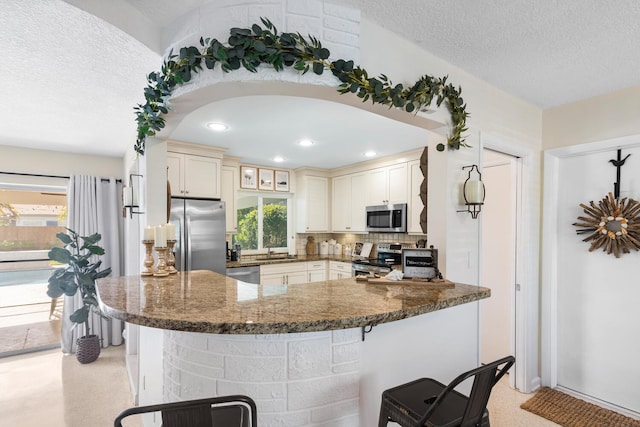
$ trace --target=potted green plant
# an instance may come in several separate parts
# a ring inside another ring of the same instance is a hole
[[[108,276],[111,272],[111,267],[98,271],[102,261],[97,258],[105,254],[104,249],[96,244],[101,240],[101,235],[97,233],[90,236],[82,236],[67,227],[68,233],[59,233],[55,236],[62,242],[63,247],[54,247],[47,253],[50,260],[66,265],[66,267],[56,269],[49,278],[47,294],[52,298],[57,298],[63,295],[73,296],[79,291],[82,299],[82,306],[73,312],[70,316],[70,320],[75,323],[74,327],[81,324],[85,325],[85,336],[78,338],[76,356],[80,363],[89,363],[95,361],[100,353],[100,341],[97,335],[90,334],[89,315],[93,312],[103,317],[98,304],[95,283],[97,279]]]

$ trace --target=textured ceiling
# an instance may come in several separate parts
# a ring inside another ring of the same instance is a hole
[[[398,2],[383,0],[329,0],[334,3],[355,7],[362,11],[362,16],[420,46],[426,50],[499,88],[541,108],[549,108],[640,84],[640,58],[637,42],[640,38],[640,2],[636,0],[555,0],[551,1],[511,0],[405,0]],[[177,3],[171,0],[126,0],[133,6],[163,26],[192,9],[211,0],[184,0]]]
[[[383,0],[335,0],[332,2],[360,8],[364,18],[390,30],[441,58],[509,93],[541,108],[551,107],[640,84],[640,57],[637,46],[640,34],[640,2],[633,0],[600,1],[596,0],[533,1],[527,0],[405,0],[398,2]],[[0,11],[0,44],[4,58],[1,63],[0,144],[117,156],[131,149],[136,131],[132,107],[141,101],[146,73],[159,68],[160,57],[134,38],[104,21],[61,0],[26,2],[22,0],[2,0]],[[125,0],[151,21],[162,27],[207,0]],[[88,2],[86,7],[109,8],[102,4]],[[82,7],[82,0],[68,0]],[[279,142],[265,140],[262,144],[275,144]]]
[[[146,83],[145,77],[149,70],[158,66],[160,57],[123,32],[92,15],[87,14],[62,1],[45,1],[27,2],[20,0],[2,0],[0,11],[0,46],[3,56],[1,64],[0,145],[10,145],[113,156],[122,156],[135,138],[135,122],[132,107],[144,100],[142,90]]]
[[[521,0],[405,0],[399,3],[380,0],[338,0],[343,4],[361,8],[363,16],[417,44],[426,50],[505,91],[541,108],[548,108],[640,84],[640,51],[638,47],[640,36],[640,3],[636,0],[545,0],[541,1]]]

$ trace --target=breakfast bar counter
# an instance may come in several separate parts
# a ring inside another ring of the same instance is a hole
[[[210,271],[202,270],[162,277],[146,277],[136,276],[100,279],[97,285],[101,308],[106,315],[134,324],[169,330],[223,334],[267,334],[324,331],[377,325],[427,313],[489,297],[491,291],[486,288],[457,284],[452,288],[442,288],[429,284],[372,284],[357,281],[353,278],[292,285],[259,285],[246,283]]]
[[[134,383],[138,383],[137,400],[140,405],[224,395],[245,394],[256,400],[259,426],[329,426],[356,427],[376,425],[382,390],[426,375],[446,383],[462,372],[477,366],[479,357],[479,301],[490,296],[490,289],[459,284],[447,289],[426,284],[371,284],[350,278],[292,285],[249,284],[209,271],[194,271],[165,277],[125,277],[100,279],[97,283],[100,306],[106,314],[127,322],[127,338],[138,343],[135,369],[129,369]],[[146,418],[144,426],[159,426],[159,420]]]

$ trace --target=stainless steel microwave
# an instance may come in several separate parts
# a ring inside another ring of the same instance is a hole
[[[386,205],[366,206],[366,231],[373,232],[386,232],[403,233],[407,231],[407,204],[395,204],[391,205]]]

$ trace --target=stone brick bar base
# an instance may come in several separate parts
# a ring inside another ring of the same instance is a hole
[[[164,401],[173,401],[234,394],[248,395],[256,401],[258,413],[258,422],[261,427],[280,426],[359,426],[359,399],[360,361],[362,345],[360,328],[344,330],[287,334],[255,335],[223,335],[170,331],[164,332]]]

